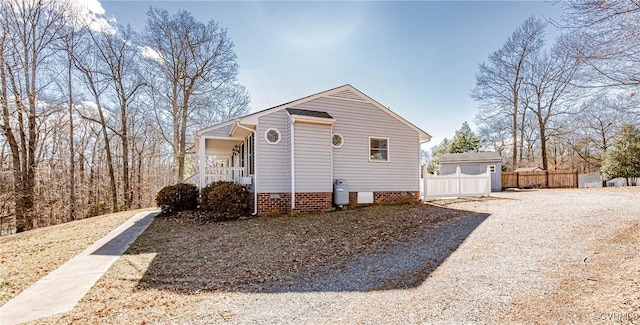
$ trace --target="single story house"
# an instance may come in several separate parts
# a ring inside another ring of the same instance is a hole
[[[457,167],[460,167],[461,173],[469,175],[477,175],[486,173],[488,168],[489,168],[491,175],[491,191],[502,191],[502,181],[501,177],[502,169],[502,158],[498,152],[469,152],[467,153],[452,153],[439,155],[439,174],[444,175],[455,174]]]
[[[197,182],[201,188],[214,181],[222,180],[235,181],[250,187],[253,194],[254,214],[261,215],[286,212],[305,212],[331,210],[333,203],[334,180],[343,180],[342,185],[347,187],[349,204],[386,203],[420,199],[420,144],[430,140],[430,135],[352,86],[347,84],[197,131],[195,136],[199,165]]]

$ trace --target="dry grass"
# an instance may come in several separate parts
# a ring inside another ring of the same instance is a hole
[[[142,320],[149,323],[176,322],[197,318],[198,302],[216,292],[278,292],[288,288],[294,280],[291,275],[311,275],[319,269],[343,267],[347,261],[360,254],[374,254],[400,242],[404,242],[456,217],[468,215],[468,211],[456,210],[421,204],[396,206],[378,206],[331,213],[257,218],[248,220],[201,224],[195,221],[182,219],[157,218],[119,260],[113,266],[71,313],[38,320],[38,323],[73,323],[80,320],[84,323],[129,323]],[[399,287],[412,283],[398,283]]]
[[[137,213],[145,210],[137,210],[111,214],[85,219],[8,236],[0,237],[0,268],[2,272],[0,276],[0,306],[17,295],[29,286],[73,257],[97,240],[102,237]]]

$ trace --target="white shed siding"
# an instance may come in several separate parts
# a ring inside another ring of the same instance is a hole
[[[493,191],[499,191],[502,189],[501,184],[501,162],[497,161],[495,162],[488,162],[466,163],[441,163],[439,167],[439,171],[441,175],[455,174],[458,166],[460,167],[461,173],[469,175],[479,175],[487,172],[487,166],[491,165],[495,166],[495,171],[491,175],[491,179],[492,185],[491,187]]]
[[[294,126],[294,141],[295,160],[294,168],[295,176],[295,192],[332,192],[331,165],[331,156],[332,152],[331,137],[331,126],[305,123],[296,123]]]
[[[258,149],[256,155],[256,162],[257,174],[259,178],[257,182],[257,193],[279,193],[290,192],[291,188],[290,167],[290,153],[289,149],[290,139],[290,130],[288,113],[282,110],[260,117],[257,128],[256,139]],[[277,128],[281,135],[281,139],[279,143],[275,144],[268,143],[265,138],[265,132],[270,128]]]
[[[211,137],[228,137],[230,131],[234,125],[233,123],[228,124],[230,125],[226,125],[203,133],[204,136]]]
[[[336,98],[320,98],[295,106],[295,108],[328,112],[336,121],[333,127],[333,131],[341,134],[345,140],[342,148],[333,148],[333,179],[346,179],[349,191],[419,191],[419,141],[417,132],[370,103]],[[389,162],[369,162],[369,137],[380,137],[389,139]],[[341,95],[347,97],[345,93]]]

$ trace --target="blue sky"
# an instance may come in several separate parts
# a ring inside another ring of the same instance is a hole
[[[172,12],[182,9],[189,11],[200,21],[214,20],[227,29],[234,44],[240,67],[239,79],[251,93],[252,111],[260,110],[345,84],[350,84],[407,119],[433,136],[432,141],[422,146],[424,150],[436,145],[445,137],[451,138],[464,121],[472,122],[479,106],[468,96],[474,85],[477,66],[504,43],[515,29],[529,16],[559,19],[562,8],[550,2],[536,1],[391,1],[326,2],[216,1],[129,1],[101,0],[106,15],[113,17],[121,24],[130,24],[137,29],[143,28],[149,6],[163,7]],[[549,38],[558,33],[550,28],[548,32]]]

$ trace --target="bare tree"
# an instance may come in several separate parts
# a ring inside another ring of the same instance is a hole
[[[593,84],[599,86],[617,85],[630,86],[640,86],[640,3],[635,1],[572,0],[564,2],[565,8],[564,21],[565,27],[580,35],[579,56],[592,70],[600,78],[592,80]]]
[[[43,70],[50,60],[53,53],[51,49],[54,42],[60,35],[63,28],[64,12],[66,3],[62,1],[44,0],[25,0],[21,1],[0,1],[1,30],[0,61],[0,79],[2,98],[0,104],[2,108],[2,130],[11,149],[13,166],[14,188],[17,195],[15,211],[16,215],[16,228],[18,232],[33,229],[34,190],[36,183],[36,174],[37,164],[36,157],[38,137],[38,112],[39,98],[47,82],[43,79]]]
[[[92,97],[98,116],[87,114],[81,114],[84,118],[92,121],[100,125],[101,133],[105,148],[106,160],[108,169],[110,193],[111,193],[111,207],[112,211],[118,211],[118,194],[116,182],[114,161],[110,134],[105,115],[105,110],[102,103],[104,95],[110,85],[107,78],[102,73],[105,68],[103,62],[95,52],[97,50],[95,45],[88,37],[82,44],[82,48],[78,47],[74,59],[74,64],[77,70],[82,74],[84,83]]]
[[[165,9],[150,8],[147,14],[148,18],[144,36],[148,57],[148,68],[149,84],[153,85],[153,97],[157,99],[156,114],[161,125],[159,129],[172,148],[175,163],[177,167],[177,179],[182,180],[185,175],[185,157],[190,148],[186,139],[188,129],[192,126],[194,121],[190,120],[198,111],[219,109],[208,105],[210,101],[206,99],[223,95],[217,91],[235,83],[238,68],[232,42],[228,37],[225,29],[219,27],[214,20],[205,24],[194,19],[191,14],[182,10],[171,16]],[[172,130],[168,135],[164,129]]]
[[[550,51],[541,51],[529,61],[530,67],[527,71],[526,87],[530,88],[533,98],[527,107],[536,117],[541,148],[542,168],[547,170],[549,166],[548,161],[547,142],[549,138],[548,129],[553,118],[570,113],[572,106],[566,99],[579,66],[579,62],[568,46],[564,37],[560,37]]]
[[[527,61],[543,47],[546,23],[534,16],[526,20],[512,35],[500,49],[490,55],[487,63],[481,63],[476,74],[476,86],[471,92],[471,96],[481,104],[481,111],[476,118],[477,121],[485,121],[506,116],[510,117],[511,140],[512,150],[511,164],[514,169],[518,161],[518,133],[520,120],[519,116],[523,111],[521,93]]]
[[[132,197],[130,179],[130,151],[129,122],[131,118],[130,107],[138,95],[140,90],[144,83],[138,68],[139,51],[136,42],[136,35],[130,25],[128,26],[116,26],[116,28],[107,27],[97,31],[91,29],[87,29],[91,44],[96,50],[92,52],[101,63],[97,65],[103,68],[96,71],[108,84],[114,96],[118,107],[117,114],[119,118],[119,126],[113,126],[112,128],[120,139],[122,147],[122,175],[121,179],[123,188],[124,202],[124,208],[130,208]]]
[[[75,28],[72,24],[69,24],[59,40],[60,44],[58,49],[61,54],[59,59],[65,70],[65,78],[60,78],[62,82],[58,84],[61,92],[66,94],[68,123],[69,160],[68,171],[68,220],[74,220],[77,218],[76,209],[76,172],[75,151],[74,104],[75,100],[74,96],[75,92],[74,81],[74,66],[73,62],[75,47],[77,40]]]

